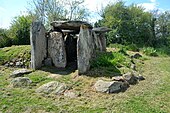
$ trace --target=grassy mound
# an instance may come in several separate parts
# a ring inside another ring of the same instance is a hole
[[[7,62],[14,61],[18,59],[22,59],[27,60],[29,61],[31,58],[30,59],[31,55],[31,49],[30,45],[23,45],[21,46],[14,46],[2,48],[0,50],[0,65],[5,64]]]

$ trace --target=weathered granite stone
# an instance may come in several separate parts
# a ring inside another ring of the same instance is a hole
[[[92,33],[88,28],[87,26],[83,25],[82,25],[80,29],[79,38],[78,37],[77,48],[77,54],[78,70],[79,74],[82,74],[87,72],[90,68],[90,61],[92,57],[94,51],[94,47],[93,43],[94,41],[92,37]]]
[[[95,47],[96,50],[100,50],[101,51],[102,50],[102,46],[101,42],[98,37],[98,33],[97,35],[94,31],[93,34]]]
[[[45,35],[46,31],[45,28],[41,22],[33,22],[31,26],[30,32],[30,36],[31,50],[31,68],[33,69],[37,69],[41,67],[42,66],[42,62],[47,55],[47,50],[46,52],[47,41]]]
[[[92,26],[86,22],[80,21],[55,21],[51,23],[52,26],[58,28],[65,30],[78,30],[79,31],[80,30],[80,26],[82,25],[86,25],[89,29],[92,29]]]
[[[102,51],[106,51],[106,38],[104,33],[102,33],[99,35],[99,39],[101,43],[101,47],[102,45],[101,50]]]
[[[129,72],[127,74],[126,72],[123,76],[126,81],[130,84],[136,84],[138,82],[137,77],[133,74],[135,73]]]
[[[10,85],[15,88],[21,87],[21,88],[25,87],[30,86],[30,84],[33,82],[27,77],[16,77],[18,78],[14,78],[11,82]]]
[[[95,91],[106,93],[112,93],[121,91],[123,83],[124,82],[114,81],[107,81],[99,80],[95,83],[94,88],[97,90]]]
[[[64,83],[60,83],[56,81],[52,81],[50,82],[45,84],[41,86],[37,89],[36,90],[37,93],[52,94],[60,95],[64,93],[64,91],[68,90],[67,89],[67,87]]]
[[[67,62],[66,59],[66,53],[65,49],[64,42],[62,35],[62,33],[58,32],[52,32],[51,31],[50,36],[48,39],[48,53],[50,58],[51,56],[52,60],[52,61],[56,67],[61,68],[65,68]]]
[[[103,33],[97,34],[94,32],[93,31],[94,41],[96,49],[102,51],[106,51],[106,43],[105,34]]]
[[[92,30],[97,33],[103,33],[111,31],[111,29],[106,27],[100,27],[96,28],[93,28]]]
[[[21,69],[13,71],[10,75],[10,77],[14,78],[18,77],[22,77],[24,74],[28,74],[32,72],[32,70],[24,69]]]

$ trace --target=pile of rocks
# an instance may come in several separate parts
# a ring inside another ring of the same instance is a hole
[[[138,73],[133,72],[129,72],[127,73],[122,76],[118,76],[111,78],[113,79],[109,81],[99,80],[95,83],[94,87],[97,92],[108,93],[114,93],[122,91],[124,91],[131,85],[133,85],[137,83],[142,80],[146,80],[145,79],[143,76],[139,75],[136,74]]]
[[[12,78],[11,83],[10,81],[10,86],[16,88],[24,88],[30,86],[32,82],[28,77],[24,77],[24,74],[28,74],[32,72],[32,70],[22,69],[17,70],[13,71],[9,77]]]
[[[30,67],[30,63],[31,59],[17,58],[19,59],[16,58],[12,60],[5,63],[4,62],[4,66],[8,67],[12,67],[23,68],[29,68]]]

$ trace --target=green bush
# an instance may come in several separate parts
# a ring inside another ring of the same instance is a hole
[[[131,51],[138,52],[139,50],[139,49],[136,44],[129,44],[131,45],[127,45],[126,48],[126,49]]]
[[[157,49],[155,49],[152,47],[144,47],[146,48],[142,48],[144,49],[142,50],[145,55],[150,56],[158,56],[158,54],[156,50]]]
[[[92,68],[105,67],[117,66],[118,67],[124,65],[128,67],[129,66],[129,62],[127,61],[128,59],[124,54],[117,52],[99,52],[101,53],[97,53],[97,58],[93,59],[91,62],[91,66]]]

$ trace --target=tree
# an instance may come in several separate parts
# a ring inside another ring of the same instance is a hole
[[[152,18],[152,14],[148,12],[145,12],[143,8],[133,4],[129,6],[125,6],[125,3],[121,1],[118,2],[114,4],[111,4],[107,5],[103,11],[102,18],[104,19],[100,20],[100,22],[99,24],[103,26],[106,26],[113,29],[112,31],[108,33],[108,38],[111,43],[131,44],[135,44],[140,45],[140,44],[145,45],[150,45],[152,44],[151,39],[153,39],[152,29],[151,28]]]
[[[163,45],[168,45],[170,42],[170,11],[166,11],[162,13],[160,13],[157,17],[155,25],[156,26],[155,30],[156,29],[155,33],[156,32],[157,45],[160,45],[158,46]]]
[[[8,30],[0,28],[0,48],[8,46],[11,46],[12,44],[11,40],[7,35]]]
[[[9,31],[9,36],[12,40],[12,43],[16,45],[25,45],[30,44],[30,26],[32,22],[32,20],[30,16],[29,15],[27,16],[19,16],[14,18],[11,24]]]
[[[45,24],[47,24],[51,22],[51,21],[62,20],[86,20],[89,15],[86,8],[82,5],[84,1],[85,0],[33,0],[29,3],[32,4],[29,6],[32,6],[28,8],[30,14],[33,16],[35,20],[41,21]]]

